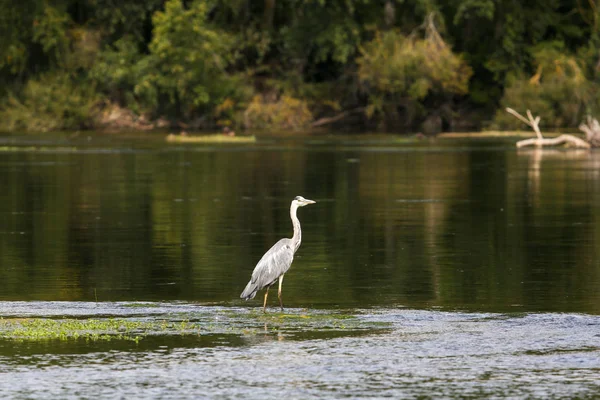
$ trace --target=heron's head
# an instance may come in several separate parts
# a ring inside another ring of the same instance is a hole
[[[307,199],[301,196],[296,196],[293,201],[298,207],[302,207],[310,204],[314,204],[315,202],[315,201]]]

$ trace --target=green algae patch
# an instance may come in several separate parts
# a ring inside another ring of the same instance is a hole
[[[231,335],[242,337],[267,334],[282,338],[301,340],[311,338],[330,338],[344,336],[355,336],[382,332],[389,329],[390,324],[367,321],[359,316],[341,312],[301,311],[264,313],[260,310],[224,310],[204,309],[182,312],[169,312],[159,315],[150,315],[155,308],[147,308],[147,303],[132,303],[138,313],[127,316],[61,317],[0,318],[0,340],[9,340],[29,342],[54,340],[67,341],[79,340],[96,341],[124,340],[137,342],[151,336],[196,338],[209,335]],[[130,304],[124,304],[119,307],[129,308]]]
[[[221,134],[201,135],[190,136],[186,135],[180,135],[170,134],[164,139],[168,142],[183,143],[256,143],[256,136],[229,136]]]
[[[360,336],[388,332],[391,326],[389,323],[367,321],[355,315],[337,312],[318,312],[304,311],[296,313],[278,312],[263,313],[262,309],[251,311],[247,313],[226,313],[236,331],[248,336],[269,333],[276,334],[279,338],[284,337],[289,339],[304,340],[316,338],[332,338],[346,336]]]
[[[123,307],[134,308],[156,308],[160,307],[160,303],[144,302],[131,302],[133,303],[128,303],[122,304]]]
[[[55,147],[51,146],[47,147],[29,146],[0,146],[0,152],[72,152],[77,151],[77,147]]]
[[[28,318],[24,319],[0,319],[0,339],[8,339],[24,341],[65,340],[79,339],[96,341],[101,340],[113,340],[111,339],[138,341],[147,335],[160,333],[169,334],[185,332],[189,334],[192,328],[187,321],[176,322],[162,321],[147,321],[118,318],[88,319],[59,319],[37,318]]]

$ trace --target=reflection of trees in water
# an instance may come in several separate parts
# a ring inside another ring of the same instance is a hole
[[[366,205],[360,214],[365,216],[373,226],[369,231],[375,234],[384,236],[380,243],[386,243],[382,260],[372,260],[384,264],[387,275],[379,278],[393,283],[393,297],[410,301],[435,301],[439,295],[440,290],[439,286],[441,277],[438,240],[446,230],[446,220],[455,199],[467,199],[469,190],[468,183],[464,178],[468,160],[462,153],[430,153],[426,152],[409,154],[392,152],[381,154],[370,154],[363,159],[359,182],[360,193]]]
[[[579,302],[578,307],[598,309],[598,300],[589,294],[597,292],[600,279],[600,272],[597,267],[598,257],[595,250],[600,244],[600,233],[597,227],[600,216],[600,187],[599,183],[600,163],[600,154],[596,151],[568,149],[535,149],[527,151],[518,151],[517,156],[519,163],[526,172],[526,185],[524,189],[514,186],[513,190],[522,190],[527,203],[515,208],[516,217],[521,221],[522,229],[520,246],[525,247],[523,279],[528,286],[523,289],[530,302],[539,302],[543,300],[547,305]],[[536,292],[539,298],[535,299]]]
[[[296,263],[286,278],[289,305],[389,303],[488,306],[498,309],[514,303],[560,309],[568,297],[591,307],[600,280],[595,249],[600,247],[600,157],[597,152],[535,151],[518,152],[482,151],[415,152],[368,151],[183,151],[179,152],[49,155],[44,160],[63,164],[36,164],[41,156],[22,153],[16,157],[23,165],[12,169],[0,183],[7,232],[26,232],[0,236],[3,265],[0,271],[4,298],[69,299],[93,300],[96,287],[99,300],[136,299],[180,299],[229,302],[236,299],[258,259],[277,239],[291,235],[292,229],[288,214],[289,202],[296,194],[315,197],[318,206],[301,212],[304,239]]]
[[[559,309],[564,306],[566,297],[573,296],[582,302],[577,307],[589,307],[598,284],[598,271],[594,269],[597,258],[587,239],[590,233],[590,226],[577,227],[572,225],[569,215],[583,216],[584,221],[598,219],[598,208],[597,157],[589,158],[588,152],[568,154],[558,151],[550,163],[550,174],[540,183],[539,155],[533,155],[533,168],[524,168],[514,153],[492,152],[457,153],[448,155],[424,155],[404,157],[406,165],[402,165],[403,154],[378,154],[361,157],[359,185],[361,210],[358,214],[366,218],[364,231],[372,236],[365,251],[376,255],[364,265],[378,270],[362,278],[367,288],[386,282],[394,287],[387,288],[389,296],[409,303],[423,301],[452,306],[459,304],[507,308],[513,303],[535,308]],[[572,293],[578,285],[586,288],[588,295]],[[552,292],[563,293],[565,297],[553,297]],[[543,227],[544,221],[552,221],[551,226]],[[376,252],[383,244],[385,250]]]
[[[591,159],[593,153],[586,149],[571,149],[567,150],[534,148],[532,149],[519,149],[517,152],[519,158],[527,159],[528,191],[534,204],[540,203],[540,195],[541,165],[543,159],[552,160],[553,165],[558,162],[564,166],[565,171],[574,167],[572,166],[580,166],[580,163],[574,163],[575,160],[580,161]],[[590,172],[597,174],[599,170],[593,167]]]

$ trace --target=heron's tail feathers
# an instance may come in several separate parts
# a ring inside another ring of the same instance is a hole
[[[239,297],[245,300],[249,300],[254,298],[259,289],[257,285],[251,281],[250,281],[245,288]]]

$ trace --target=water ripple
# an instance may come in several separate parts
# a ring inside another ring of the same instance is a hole
[[[252,392],[252,397],[268,399],[284,396],[295,398],[318,397],[387,397],[402,398],[422,396],[492,398],[518,397],[591,398],[599,392],[600,352],[600,316],[550,313],[533,314],[462,313],[391,308],[387,309],[339,311],[370,327],[383,324],[388,328],[370,333],[317,337],[289,336],[289,332],[316,330],[317,325],[292,318],[264,331],[259,329],[226,331],[196,336],[149,337],[138,344],[89,343],[76,347],[47,344],[46,348],[24,343],[11,343],[12,348],[22,348],[9,354],[0,341],[0,392],[12,398],[157,398],[240,397]],[[149,319],[174,313],[222,320],[226,326],[255,325],[257,317],[253,310],[183,303],[104,303],[2,302],[0,308],[3,316],[45,315],[50,316],[130,316],[145,314]],[[291,316],[327,317],[330,311],[290,310]]]

